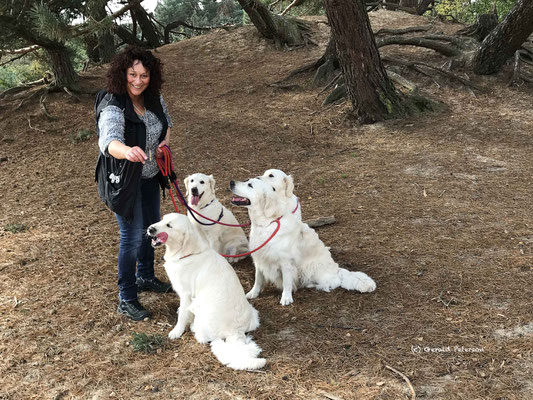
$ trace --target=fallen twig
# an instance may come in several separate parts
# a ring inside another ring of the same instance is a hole
[[[416,399],[416,393],[409,379],[406,375],[392,367],[388,365],[384,364],[385,368],[386,368],[392,371],[401,376],[408,385],[411,392],[411,398],[412,400]]]
[[[333,328],[337,329],[356,330],[361,330],[364,328],[348,326],[336,325],[331,325],[315,324],[316,327],[321,328]]]

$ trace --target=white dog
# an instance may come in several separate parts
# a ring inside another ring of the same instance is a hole
[[[199,173],[195,173],[185,178],[184,182],[186,190],[187,201],[190,207],[211,220],[233,225],[238,225],[239,223],[233,214],[219,202],[215,195],[215,181],[212,175],[207,175]],[[205,236],[211,247],[221,254],[231,255],[242,254],[248,252],[248,241],[242,228],[226,226],[212,222],[196,214],[188,213],[189,219]],[[230,262],[235,262],[245,257],[232,257],[227,259]],[[199,224],[197,220],[208,225]]]
[[[301,205],[297,196],[294,193],[293,195],[294,185],[292,176],[287,174],[281,170],[277,169],[267,169],[264,173],[260,178],[270,184],[276,191],[278,195],[282,196],[286,196],[285,189],[286,188],[292,193],[287,203],[288,211],[292,212],[298,220],[302,220],[301,213]]]
[[[165,258],[165,269],[173,287],[180,299],[177,325],[169,332],[169,338],[176,339],[180,337],[189,325],[197,341],[201,343],[211,342],[212,351],[221,363],[235,369],[261,369],[267,361],[262,358],[257,358],[261,350],[246,333],[259,327],[259,318],[257,310],[248,303],[238,277],[227,261],[213,249],[209,245],[184,215],[174,213],[165,215],[161,221],[150,226],[147,231],[154,247],[164,244],[166,248]]]
[[[247,207],[252,224],[250,234],[250,248],[255,249],[268,240],[277,227],[277,219],[282,216],[279,220],[280,228],[276,235],[262,248],[252,254],[255,267],[255,281],[252,289],[247,294],[247,298],[254,298],[258,296],[266,280],[282,290],[281,305],[287,305],[293,302],[292,291],[299,287],[313,287],[319,290],[329,291],[340,286],[348,290],[356,290],[362,292],[373,292],[377,284],[363,272],[352,272],[339,267],[333,260],[328,249],[319,238],[315,231],[306,224],[300,221],[290,212],[286,212],[292,193],[289,184],[280,192],[260,178],[255,178],[244,182],[230,182],[230,188],[236,197],[232,198],[232,204]],[[283,197],[277,194],[283,192]]]

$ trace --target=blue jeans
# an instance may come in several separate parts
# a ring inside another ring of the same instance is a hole
[[[129,222],[123,217],[115,214],[120,230],[120,242],[118,260],[118,279],[119,295],[121,300],[128,301],[137,299],[137,292],[136,277],[154,279],[154,250],[151,245],[151,240],[146,234],[148,226],[160,220],[160,192],[158,178],[154,177],[149,179],[142,179],[136,194],[136,199],[134,204],[133,219]]]

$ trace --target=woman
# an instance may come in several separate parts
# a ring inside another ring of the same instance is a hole
[[[120,171],[131,171],[122,176],[120,172],[109,174],[108,185],[117,184],[125,186],[108,191],[113,194],[102,195],[99,181],[99,194],[115,214],[120,230],[120,243],[118,259],[118,277],[119,297],[118,312],[134,320],[144,320],[151,315],[140,303],[137,296],[138,291],[147,290],[164,293],[170,289],[170,284],[162,282],[154,276],[154,251],[145,232],[148,226],[160,220],[160,173],[155,159],[162,157],[162,146],[169,145],[171,121],[164,101],[160,93],[162,82],[162,63],[150,51],[131,46],[113,58],[107,74],[107,92],[97,96],[96,115],[98,123],[100,156],[97,171],[104,159],[117,164]]]

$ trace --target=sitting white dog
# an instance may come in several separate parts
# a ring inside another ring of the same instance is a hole
[[[199,173],[195,173],[185,178],[184,182],[186,190],[187,201],[190,207],[211,220],[233,225],[239,224],[233,213],[221,204],[215,195],[215,181],[212,175],[207,175]],[[248,252],[248,241],[242,228],[238,227],[227,226],[212,222],[194,213],[194,217],[189,210],[188,215],[189,219],[205,236],[211,247],[221,254],[231,255],[242,254]],[[231,257],[227,260],[232,263],[240,260],[245,257]],[[198,221],[199,221],[208,225],[202,225]]]
[[[298,220],[302,220],[301,213],[301,205],[297,196],[293,193],[294,189],[294,185],[292,176],[287,174],[281,170],[277,169],[267,169],[260,178],[270,184],[276,191],[278,195],[289,197],[289,201],[286,202],[288,209],[286,210],[293,213]],[[286,193],[284,191],[290,192],[290,196]]]
[[[212,249],[207,242],[192,225],[184,214],[166,214],[161,221],[150,226],[147,232],[152,238],[152,243],[154,247],[164,244],[166,248],[164,267],[173,287],[180,299],[177,325],[169,332],[169,338],[174,339],[180,338],[189,325],[197,341],[201,343],[211,342],[212,351],[221,363],[235,369],[261,369],[267,361],[262,358],[257,358],[262,349],[245,333],[256,329],[259,325],[258,311],[246,300],[244,291],[236,274],[225,258]]]
[[[289,185],[278,191],[259,177],[243,182],[230,182],[230,188],[235,195],[231,200],[234,205],[247,207],[252,225],[250,233],[250,248],[254,249],[265,243],[271,236],[280,223],[279,231],[266,245],[252,254],[255,267],[255,281],[252,289],[247,294],[247,298],[254,298],[258,296],[266,280],[282,290],[281,305],[287,305],[293,302],[292,291],[299,287],[313,287],[319,290],[329,291],[340,286],[348,290],[356,290],[362,292],[373,292],[376,287],[375,282],[363,272],[352,272],[339,267],[332,258],[328,249],[319,238],[315,231],[306,224],[298,220],[288,209],[287,205],[292,195]]]

